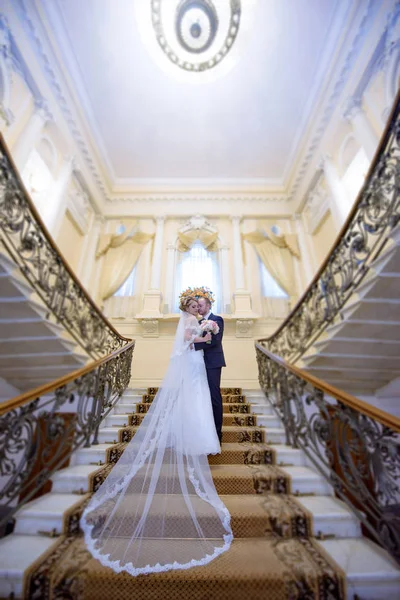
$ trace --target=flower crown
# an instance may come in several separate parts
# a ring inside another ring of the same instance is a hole
[[[181,302],[184,297],[192,296],[197,299],[201,297],[208,299],[211,304],[215,303],[215,299],[212,291],[207,287],[201,286],[203,287],[194,287],[196,288],[189,287],[182,292],[179,298]]]

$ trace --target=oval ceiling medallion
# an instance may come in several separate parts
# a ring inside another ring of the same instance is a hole
[[[187,71],[201,72],[214,67],[220,63],[228,53],[235,41],[239,30],[241,13],[241,0],[152,0],[151,5],[153,27],[159,46],[172,63]]]

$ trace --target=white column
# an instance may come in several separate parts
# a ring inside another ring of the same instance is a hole
[[[237,329],[236,334],[237,336],[241,335],[240,331],[242,320],[257,316],[252,312],[251,295],[249,291],[245,289],[245,281],[244,266],[240,228],[241,217],[237,216],[232,217],[234,266],[235,280],[234,307],[234,316],[237,320]],[[248,335],[251,335],[251,327],[249,326],[248,331]]]
[[[329,156],[325,155],[322,160],[322,168],[323,168],[327,183],[331,193],[332,202],[330,204],[333,218],[339,230],[341,228],[349,213],[350,205],[347,195],[347,193],[340,179],[335,165]]]
[[[299,247],[301,255],[301,262],[303,267],[304,275],[304,283],[303,292],[311,281],[313,277],[316,272],[316,266],[314,263],[306,238],[306,233],[304,227],[304,222],[301,214],[294,214],[293,219],[299,243]]]
[[[229,256],[229,247],[226,245],[221,245],[219,249],[220,255],[221,286],[222,296],[222,304],[221,311],[226,314],[227,310],[228,305],[231,313],[231,294],[230,279]]]
[[[245,284],[244,267],[243,260],[242,245],[240,229],[240,225],[241,217],[237,216],[232,216],[233,238],[233,246],[234,260],[235,270],[234,268],[235,276],[235,284],[236,290],[245,290]]]
[[[34,110],[29,120],[21,133],[12,149],[12,157],[19,171],[22,172],[27,162],[29,156],[32,150],[39,138],[41,132],[46,122],[52,118],[45,101],[35,103]]]
[[[167,263],[166,280],[165,299],[168,306],[168,312],[171,313],[173,312],[174,300],[173,293],[174,295],[174,277],[175,261],[176,247],[174,243],[168,243],[167,246]]]
[[[163,255],[163,237],[165,216],[156,217],[156,229],[154,241],[153,254],[151,269],[150,285],[150,289],[144,293],[143,304],[143,310],[137,317],[138,319],[147,320],[151,319],[156,320],[162,318],[163,316],[160,309],[161,308],[162,296],[160,288],[161,286],[161,271]],[[146,334],[146,329],[144,325],[144,331]]]
[[[347,105],[346,110],[343,117],[350,122],[357,140],[364,149],[369,159],[372,160],[378,145],[378,138],[369,121],[365,112],[362,107],[362,99],[350,98]]]
[[[163,234],[165,217],[157,217],[156,222],[156,229],[154,242],[153,259],[152,264],[151,275],[150,290],[160,290],[161,284],[161,268],[162,264]]]
[[[96,253],[99,237],[104,220],[103,216],[97,215],[92,216],[92,222],[82,254],[83,259],[80,266],[79,271],[80,280],[85,288],[89,291],[90,282],[94,269],[97,268],[96,259]]]
[[[68,187],[74,166],[74,161],[72,157],[67,157],[62,165],[59,176],[47,194],[48,198],[43,213],[43,217],[45,224],[53,238],[56,238],[59,232],[64,214],[67,199],[66,196]]]

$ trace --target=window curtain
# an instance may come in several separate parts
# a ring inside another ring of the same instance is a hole
[[[100,296],[103,301],[111,297],[123,284],[129,276],[136,264],[146,243],[155,236],[136,230],[128,234],[124,233],[118,235],[108,234],[100,237],[96,258],[98,259],[105,254],[100,283]]]
[[[178,248],[179,252],[188,252],[196,244],[200,243],[205,249],[209,251],[216,252],[218,248],[217,242],[218,238],[218,232],[214,233],[210,233],[206,231],[202,230],[191,230],[184,233],[178,231]]]
[[[277,236],[271,230],[268,234],[262,230],[258,230],[250,233],[242,234],[242,239],[250,243],[255,248],[256,252],[263,264],[279,285],[289,296],[291,305],[297,296],[295,285],[293,257],[300,258],[297,237],[295,234]]]

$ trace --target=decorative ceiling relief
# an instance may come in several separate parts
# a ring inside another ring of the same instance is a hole
[[[151,5],[153,29],[159,46],[170,61],[183,70],[195,72],[202,72],[217,66],[227,55],[234,44],[239,31],[241,18],[241,0],[152,0]]]

